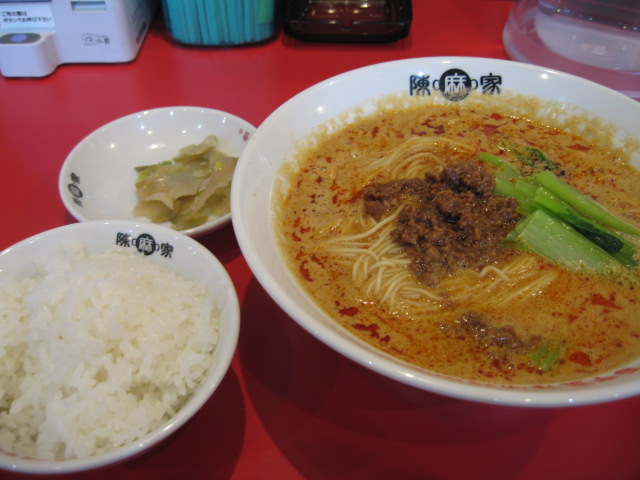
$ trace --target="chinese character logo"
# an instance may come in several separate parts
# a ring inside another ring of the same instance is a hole
[[[162,256],[167,258],[171,258],[173,250],[173,246],[167,243],[162,243],[160,246],[161,257]]]
[[[118,232],[116,236],[116,245],[123,247],[134,247],[141,253],[147,256],[159,251],[161,256],[167,258],[172,258],[174,247],[168,243],[163,243],[159,244],[155,241],[154,237],[146,233],[141,234],[137,237],[133,237],[131,234]]]
[[[410,95],[430,95],[431,93],[429,88],[430,84],[428,75],[410,75]]]
[[[482,89],[483,94],[489,94],[491,95],[496,94],[500,94],[500,90],[499,85],[503,84],[501,76],[490,73],[488,75],[480,77],[480,82]]]
[[[243,129],[239,129],[238,133],[240,134],[243,141],[248,141],[252,133]]]
[[[76,173],[71,173],[70,176],[71,183],[69,183],[67,187],[72,195],[72,199],[74,203],[80,207],[83,207],[82,200],[83,195],[82,191],[79,186],[80,182],[80,177],[75,174]]]
[[[409,76],[409,94],[412,96],[427,95],[431,95],[431,88],[436,91],[440,91],[444,97],[451,101],[460,101],[467,97],[471,91],[481,88],[482,94],[488,95],[501,94],[500,85],[502,85],[502,76],[491,73],[481,76],[479,80],[472,78],[463,70],[454,68],[446,71],[439,77],[430,82],[429,76],[421,73]]]
[[[119,246],[126,247],[130,247],[131,237],[129,234],[123,233],[117,233],[116,240],[116,245]]]
[[[159,246],[151,235],[147,234],[141,234],[132,242],[139,252],[144,254],[146,256],[153,254],[157,250],[159,250]]]
[[[458,69],[450,69],[443,73],[440,79],[434,80],[433,85],[434,88],[441,91],[446,98],[451,101],[460,101],[467,97],[471,91],[478,88],[478,81],[470,78],[468,74],[462,70]]]

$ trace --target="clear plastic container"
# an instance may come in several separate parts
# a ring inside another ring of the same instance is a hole
[[[374,42],[379,43],[395,41],[408,35],[412,18],[412,0],[288,0],[284,3],[283,14],[283,29],[287,35],[306,41],[329,42]]]
[[[600,83],[640,101],[640,0],[514,0],[508,21],[504,28],[503,39],[506,51],[512,59],[535,64],[577,75]]]
[[[228,46],[262,42],[274,36],[276,29],[276,13],[275,0],[162,0],[163,11],[168,30],[172,37],[178,42],[190,45],[217,46]]]

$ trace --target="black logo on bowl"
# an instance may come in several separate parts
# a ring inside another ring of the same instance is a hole
[[[157,243],[153,236],[147,233],[143,233],[135,237],[128,233],[122,233],[118,232],[116,236],[116,245],[123,247],[133,247],[146,256],[159,252],[162,257],[171,258],[174,248],[170,243]]]
[[[468,74],[462,70],[456,69],[450,69],[443,73],[441,77],[433,81],[433,87],[441,92],[449,101],[458,101],[467,97],[471,91],[478,88],[478,81],[470,78]]]
[[[70,175],[70,179],[71,183],[66,186],[72,195],[72,201],[80,207],[83,207],[82,201],[83,193],[79,186],[80,182],[80,177],[76,175],[73,171]]]
[[[454,68],[446,71],[438,78],[431,82],[429,75],[423,73],[416,75],[411,75],[409,81],[409,94],[412,96],[427,95],[431,95],[431,89],[441,92],[444,97],[451,101],[460,101],[467,97],[471,91],[481,88],[483,94],[489,95],[500,94],[500,86],[502,83],[502,77],[491,73],[482,76],[478,79],[471,78],[464,70]]]

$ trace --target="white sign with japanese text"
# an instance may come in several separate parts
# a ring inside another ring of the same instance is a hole
[[[0,3],[0,33],[13,31],[20,32],[26,32],[46,30],[51,30],[54,26],[53,16],[49,2],[20,3],[17,2],[13,3]]]

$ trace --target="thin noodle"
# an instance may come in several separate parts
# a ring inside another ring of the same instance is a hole
[[[363,159],[360,169],[364,178],[362,184],[386,171],[388,180],[394,180],[404,178],[417,178],[422,177],[428,172],[439,172],[446,164],[441,155],[446,155],[458,151],[469,153],[473,152],[474,148],[463,143],[448,139],[436,137],[411,137],[389,155],[378,159],[372,162],[368,159]]]
[[[394,308],[409,305],[432,311],[440,309],[444,301],[462,304],[470,301],[483,303],[506,302],[514,301],[541,290],[555,278],[555,274],[540,275],[536,266],[536,259],[530,255],[522,254],[505,266],[488,265],[480,271],[466,270],[442,281],[440,286],[431,288],[420,284],[408,268],[411,263],[401,244],[393,239],[390,234],[395,228],[395,221],[404,207],[401,206],[377,222],[365,214],[362,207],[353,222],[344,221],[342,227],[343,232],[358,232],[335,237],[324,243],[325,252],[341,263],[351,263],[351,273],[354,283],[363,286],[364,294],[372,300],[378,300]],[[441,157],[452,152],[473,152],[474,148],[461,142],[435,137],[412,137],[389,155],[362,165],[363,185],[373,181],[423,177],[428,173],[438,173],[447,162]]]
[[[493,273],[497,275],[501,278],[506,282],[510,280],[509,276],[502,270],[498,268],[493,265],[491,265],[484,267],[478,274],[479,277],[482,278],[486,277],[489,273]]]
[[[527,284],[521,288],[517,290],[508,290],[509,294],[503,297],[502,300],[505,302],[509,302],[517,298],[521,298],[532,294],[541,290],[554,280],[555,274],[550,273],[541,277],[533,283]]]

